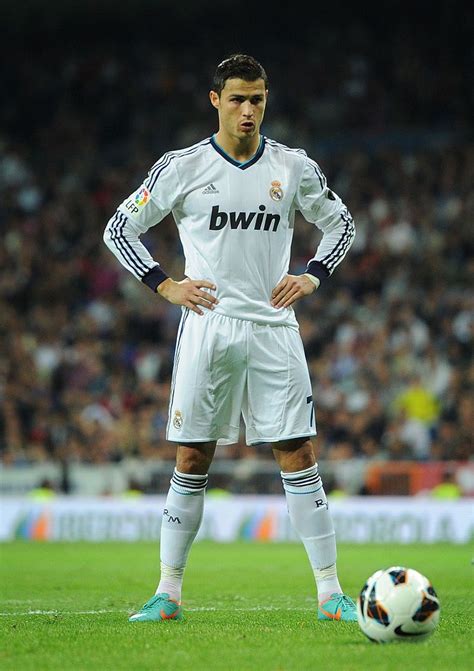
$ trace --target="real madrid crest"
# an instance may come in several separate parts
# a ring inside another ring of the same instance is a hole
[[[176,410],[174,414],[173,420],[173,424],[174,428],[178,430],[182,428],[183,424],[183,418],[182,413],[178,410]]]
[[[275,180],[271,182],[271,186],[269,192],[271,198],[275,201],[281,201],[283,197],[283,192],[281,188],[281,184],[282,183],[277,180]]]

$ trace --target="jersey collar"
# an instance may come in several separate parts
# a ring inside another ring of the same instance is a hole
[[[236,167],[242,170],[246,169],[257,162],[263,154],[265,146],[265,137],[263,136],[260,137],[260,142],[257,150],[253,157],[247,161],[243,162],[240,162],[231,157],[215,140],[215,135],[210,137],[210,142],[213,147],[223,158]]]

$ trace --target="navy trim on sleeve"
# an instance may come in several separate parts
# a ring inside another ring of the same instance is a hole
[[[329,277],[330,273],[328,270],[321,262],[313,260],[309,263],[307,267],[306,272],[316,277],[321,281]]]
[[[164,281],[169,278],[162,270],[159,265],[157,265],[144,275],[140,280],[149,287],[152,291],[156,293],[157,287]]]

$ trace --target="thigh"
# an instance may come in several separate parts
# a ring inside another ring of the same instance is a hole
[[[241,407],[245,384],[245,336],[234,320],[207,312],[202,316],[188,311],[183,317],[178,334],[175,355],[175,360],[170,397],[169,418],[167,430],[167,439],[181,444],[219,441],[223,443],[237,442],[239,432]]]
[[[311,382],[302,341],[298,329],[285,326],[272,327],[264,326],[254,329],[249,353],[247,406],[244,413],[247,427],[247,442],[251,443],[266,442],[275,442],[316,435],[316,430]]]

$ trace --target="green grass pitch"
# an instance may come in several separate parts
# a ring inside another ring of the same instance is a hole
[[[376,645],[364,638],[356,623],[318,622],[315,615],[315,592],[313,578],[303,547],[297,544],[238,543],[219,545],[207,542],[196,543],[190,554],[183,598],[186,614],[185,623],[129,624],[126,617],[153,594],[158,573],[158,546],[146,543],[64,544],[15,542],[1,546],[1,631],[0,666],[1,670],[145,670],[306,671],[349,671],[369,668],[384,671],[466,670],[472,668],[473,594],[471,548],[466,546],[435,545],[385,546],[339,545],[339,574],[346,592],[356,597],[365,579],[376,569],[398,564],[414,567],[430,578],[441,600],[441,621],[434,635],[425,642]]]

